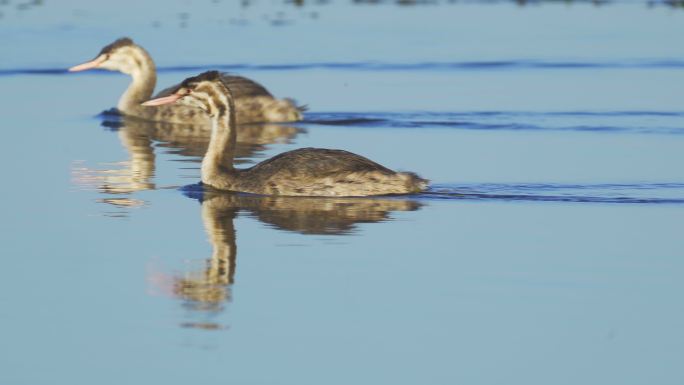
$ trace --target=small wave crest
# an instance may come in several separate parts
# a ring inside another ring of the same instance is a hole
[[[684,204],[684,183],[652,183],[630,184],[547,184],[543,183],[515,184],[481,183],[483,184],[439,184],[431,185],[427,191],[418,195],[423,199],[486,200],[544,202],[606,203],[619,204]]]
[[[336,112],[332,113],[318,112],[307,113],[302,123],[327,126],[377,127],[394,128],[448,128],[466,130],[499,131],[566,131],[583,132],[679,135],[684,134],[684,111],[569,111],[565,112],[487,111],[477,111],[473,112],[442,112],[358,113]]]

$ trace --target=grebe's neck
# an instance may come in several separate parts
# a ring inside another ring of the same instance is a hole
[[[212,96],[208,107],[209,112],[212,117],[212,130],[209,145],[206,153],[203,159],[201,171],[203,182],[211,185],[215,185],[216,178],[223,179],[226,183],[235,172],[233,165],[235,151],[236,135],[236,122],[234,105],[232,97],[229,90],[222,84],[216,83],[212,83],[214,88],[207,91]]]
[[[156,70],[154,62],[151,57],[143,48],[137,46],[131,52],[132,58],[136,65],[131,72],[132,81],[127,89],[121,97],[116,108],[124,112],[139,109],[141,103],[151,98],[156,85]]]

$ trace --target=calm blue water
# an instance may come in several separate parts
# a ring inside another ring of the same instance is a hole
[[[237,3],[223,1],[113,2],[75,1],[26,3],[0,0],[0,113],[5,141],[0,154],[4,175],[0,225],[0,384],[240,383],[244,384],[683,384],[684,314],[680,299],[684,284],[684,86],[684,10],[657,3],[565,4],[457,3],[399,6],[389,1],[374,5],[337,1],[296,5],[277,1]],[[326,199],[275,198],[206,193],[199,184],[199,163],[208,139],[201,133],[127,121],[100,112],[113,107],[129,81],[125,75],[103,72],[69,74],[63,69],[93,57],[103,45],[127,34],[149,50],[160,68],[160,87],[209,68],[235,71],[264,83],[275,95],[293,97],[310,107],[303,123],[244,127],[238,151],[239,163],[248,165],[290,149],[308,146],[340,148],[359,153],[392,168],[414,171],[431,180],[431,190],[411,197]]]

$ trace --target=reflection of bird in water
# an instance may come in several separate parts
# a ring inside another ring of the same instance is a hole
[[[229,205],[231,200],[243,210],[260,221],[278,229],[296,232],[304,234],[335,235],[348,234],[354,232],[358,223],[372,223],[385,221],[390,219],[389,214],[393,211],[414,211],[422,206],[416,201],[403,199],[371,198],[330,198],[308,197],[261,196],[247,195],[220,195],[210,200],[218,200],[224,206]]]
[[[326,198],[304,197],[276,197],[218,193],[205,196],[202,203],[202,217],[213,251],[203,270],[186,273],[181,277],[162,277],[161,273],[155,272],[153,281],[165,283],[172,294],[184,300],[185,307],[200,314],[215,314],[223,310],[225,303],[231,300],[231,286],[234,281],[237,252],[234,221],[239,211],[243,211],[263,222],[278,229],[307,234],[341,235],[353,232],[357,223],[375,223],[390,220],[391,211],[413,211],[422,207],[419,202],[403,199],[373,198]],[[186,322],[182,326],[210,329],[222,328],[214,322]]]
[[[212,131],[210,144],[202,163],[202,182],[215,188],[223,190],[269,195],[312,196],[359,196],[414,193],[424,190],[428,182],[412,173],[395,172],[359,155],[340,150],[305,148],[283,153],[246,169],[234,169],[233,162],[235,152],[236,130],[233,98],[229,87],[217,71],[209,71],[198,76],[186,79],[174,93],[168,96],[154,99],[143,104],[151,106],[165,105],[176,102],[201,108],[212,117]]]
[[[126,128],[135,127],[135,131],[139,134],[145,132],[147,136],[158,142],[158,146],[166,148],[172,153],[195,158],[198,163],[207,150],[210,140],[210,131],[199,125],[173,124],[158,122],[147,122],[134,119],[124,119]],[[239,163],[246,163],[248,158],[252,158],[260,152],[266,150],[268,144],[281,143],[287,143],[306,130],[292,126],[272,124],[237,125],[235,155]]]
[[[221,310],[223,303],[230,298],[229,286],[233,283],[235,271],[236,251],[234,220],[238,211],[234,207],[226,208],[220,206],[220,202],[210,200],[202,204],[202,217],[207,234],[212,247],[212,256],[207,262],[205,270],[198,272],[190,272],[183,277],[175,279],[173,285],[173,293],[177,296],[189,301],[188,306],[195,310],[214,311]]]
[[[69,68],[73,72],[82,71],[94,68],[100,68],[131,75],[132,82],[119,100],[117,108],[126,115],[133,116],[147,120],[208,125],[209,121],[206,115],[194,108],[178,105],[172,105],[157,109],[141,106],[141,103],[151,98],[156,84],[156,71],[154,62],[147,52],[128,38],[122,38],[104,47],[94,60]],[[244,77],[222,74],[223,81],[230,85],[235,94],[236,116],[238,123],[265,122],[287,122],[301,120],[303,108],[296,106],[291,99],[276,99],[260,84]],[[174,86],[160,92],[157,97],[168,95],[178,86]]]
[[[117,196],[105,198],[100,201],[120,207],[133,207],[143,205],[145,202],[125,196],[138,191],[155,189],[154,177],[155,173],[155,147],[163,147],[166,152],[188,157],[193,161],[198,161],[206,151],[210,137],[210,132],[196,125],[183,125],[158,122],[143,121],[138,119],[124,117],[119,123],[106,122],[102,125],[117,127],[117,133],[122,145],[129,152],[130,160],[108,164],[106,170],[94,170],[80,165],[74,168],[75,182],[81,185],[92,186],[103,193]],[[236,155],[239,162],[245,162],[260,152],[265,150],[268,144],[277,143],[287,143],[304,130],[296,127],[272,124],[238,125],[237,134]]]

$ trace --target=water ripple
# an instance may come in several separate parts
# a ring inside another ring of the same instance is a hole
[[[491,71],[516,70],[595,69],[684,69],[684,60],[674,59],[646,60],[635,59],[631,60],[594,62],[570,61],[520,60],[479,61],[439,62],[431,61],[408,63],[376,62],[372,61],[362,62],[325,62],[303,63],[263,64],[246,64],[242,63],[224,64],[171,66],[164,66],[156,68],[159,73],[175,73],[200,72],[208,70],[235,71],[285,71],[318,70],[373,71]],[[60,75],[68,73],[66,68],[9,68],[0,70],[0,76],[27,75]],[[95,70],[100,73],[112,73],[104,70]]]
[[[553,202],[596,203],[627,204],[684,204],[684,183],[669,182],[665,183],[617,184],[549,184],[545,183],[517,184],[484,183],[480,184],[441,184],[431,185],[429,190],[417,196],[423,199],[430,199],[445,200],[443,199],[490,201],[494,200],[507,201]]]
[[[465,130],[498,131],[564,131],[610,133],[624,133],[678,135],[684,134],[684,111],[632,111],[554,111],[546,112],[522,111],[419,112],[305,112],[305,119],[297,124],[328,126],[338,126],[380,128],[447,128]],[[96,116],[106,128],[115,131],[122,125],[122,115],[113,108],[102,112]]]
[[[484,201],[557,202],[580,203],[629,204],[684,204],[684,183],[674,182],[664,183],[642,183],[628,184],[624,183],[580,184],[532,183],[522,184],[489,183],[469,184],[432,184],[427,191],[416,195],[388,196],[362,199],[394,199],[418,201],[425,200]],[[201,183],[179,187],[180,191],[187,197],[201,201],[208,192]],[[258,199],[260,197],[250,194],[240,194]],[[211,194],[221,193],[211,189]],[[295,196],[289,199],[300,199]]]
[[[684,111],[570,111],[564,112],[484,111],[474,112],[447,112],[357,113],[337,112],[333,113],[315,112],[307,112],[303,124],[334,126],[401,128],[449,128],[465,130],[477,130],[494,131],[498,130],[517,131],[564,131],[587,132],[653,134],[678,135],[684,134]]]

